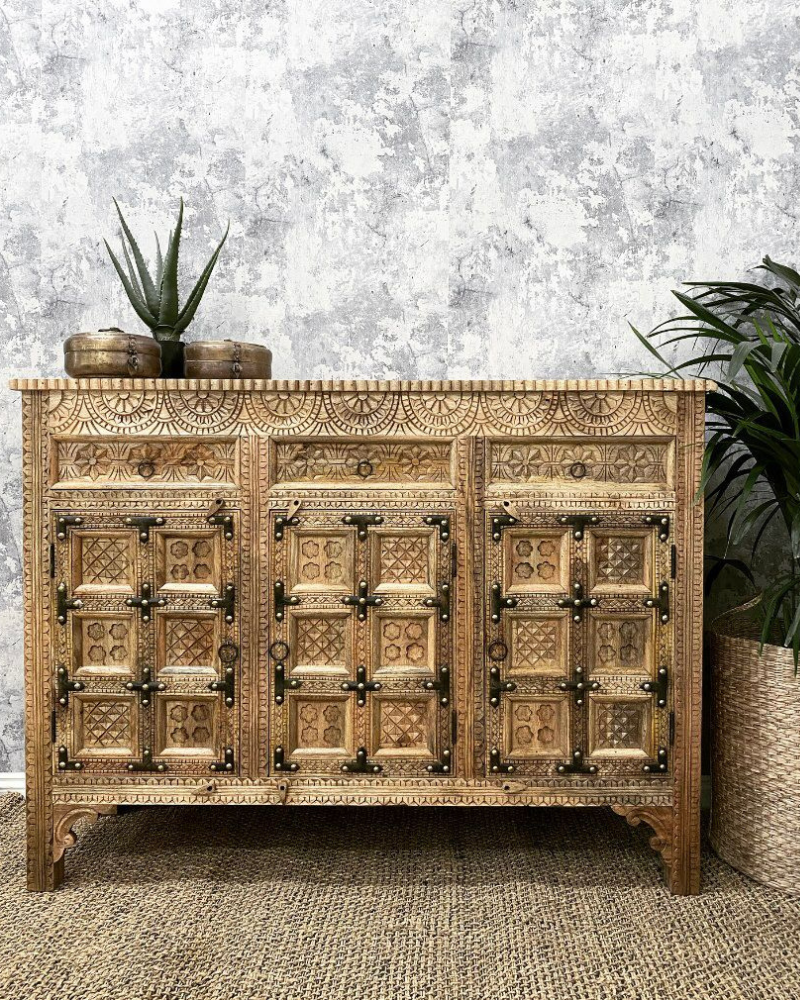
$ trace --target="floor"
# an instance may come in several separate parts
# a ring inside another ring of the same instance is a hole
[[[20,796],[6,794],[0,806],[0,997],[27,1000],[436,1000],[790,1000],[800,997],[800,900],[762,887],[705,853],[701,896],[675,899],[666,893],[644,831],[605,810],[529,809],[378,809],[247,807],[149,808],[99,820],[68,854],[66,884],[55,894],[27,894],[24,889],[24,807]]]

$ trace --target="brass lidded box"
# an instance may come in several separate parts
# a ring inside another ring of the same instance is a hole
[[[270,350],[259,344],[229,340],[220,341],[199,341],[187,344],[185,350],[185,378],[236,378],[267,379],[271,378],[271,367],[272,355]]]
[[[161,348],[158,342],[150,336],[130,334],[116,328],[111,328],[93,332],[83,332],[72,335],[64,343],[64,363],[67,374],[74,378],[110,376],[152,378],[161,375]]]

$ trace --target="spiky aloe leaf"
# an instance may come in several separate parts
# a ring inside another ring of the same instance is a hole
[[[157,324],[157,320],[148,311],[146,305],[142,302],[107,241],[103,240],[111,258],[113,264],[121,280],[132,306],[140,318],[150,329],[154,329]]]
[[[161,285],[160,307],[158,314],[158,325],[173,328],[177,321],[179,312],[178,303],[178,268],[179,248],[183,216],[183,200],[181,197],[178,218],[175,231],[171,236],[164,258]]]
[[[192,320],[201,300],[220,253],[229,233],[230,223],[229,223],[220,242],[208,262],[179,315],[178,319],[174,327],[177,332],[182,332]]]
[[[140,301],[144,304],[144,295],[142,290],[134,267],[129,254],[124,237],[121,241],[122,248],[126,263],[130,280],[132,285],[135,290]]]
[[[155,284],[160,298],[160,292],[163,270],[163,259],[158,234],[155,232],[156,250],[156,267]]]
[[[159,298],[143,256],[133,235],[125,220],[117,201],[113,199],[121,224],[125,236],[130,244],[134,259],[136,263],[143,292],[145,304],[154,315],[158,313],[159,307]]]

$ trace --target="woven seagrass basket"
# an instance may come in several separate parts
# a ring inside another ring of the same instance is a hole
[[[759,653],[759,627],[755,611],[759,598],[718,618],[712,623],[708,644],[713,678],[711,714],[712,805],[710,838],[713,849],[724,861],[765,885],[800,896],[800,676],[795,675],[792,651],[778,645],[765,644]]]

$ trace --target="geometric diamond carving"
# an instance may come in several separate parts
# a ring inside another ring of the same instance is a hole
[[[597,563],[596,578],[598,583],[617,584],[643,584],[645,579],[644,554],[644,538],[635,536],[600,536],[597,541]]]
[[[98,585],[105,586],[129,582],[130,564],[128,538],[113,536],[94,536],[84,535],[81,539],[81,561],[82,575],[81,584]]]
[[[629,702],[617,702],[615,703],[606,703],[596,708],[595,723],[595,735],[594,750],[643,749],[645,719],[643,707]]]
[[[431,726],[432,720],[431,711],[432,699],[412,701],[404,701],[393,699],[380,699],[380,735],[379,744],[381,749],[408,750],[413,749],[429,751],[431,744]]]
[[[562,616],[557,618],[516,616],[511,619],[511,660],[508,673],[527,674],[559,674],[567,672],[563,648],[565,637],[565,618]]]
[[[427,535],[380,535],[379,568],[378,576],[380,584],[427,584],[429,579],[429,539]]]
[[[82,704],[83,742],[85,748],[130,748],[132,739],[131,724],[130,701],[96,700],[84,700]]]
[[[197,667],[212,665],[214,657],[214,641],[216,622],[211,618],[187,618],[168,617],[166,621],[166,642],[165,665]]]
[[[321,666],[344,665],[345,630],[349,623],[348,619],[340,616],[334,617],[296,616],[296,647],[295,662],[300,665]]]

